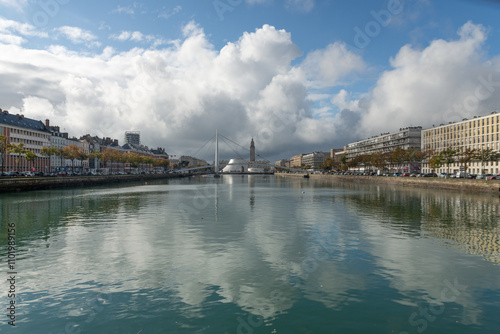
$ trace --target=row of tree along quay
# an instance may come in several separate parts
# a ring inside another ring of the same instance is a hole
[[[490,162],[495,162],[500,160],[500,153],[497,152],[490,148],[480,149],[467,148],[463,149],[450,147],[440,151],[430,150],[422,150],[415,148],[405,149],[397,148],[388,152],[377,152],[370,154],[362,154],[350,159],[346,155],[342,155],[338,162],[331,158],[326,158],[323,165],[319,167],[326,171],[348,171],[359,167],[363,167],[368,170],[374,168],[380,171],[384,171],[401,165],[406,162],[411,166],[420,164],[425,161],[429,163],[429,168],[436,170],[446,165],[449,174],[450,165],[458,162],[461,166],[461,170],[467,171],[472,162],[481,162],[481,170],[484,170],[484,164]]]
[[[41,157],[49,157],[55,156],[60,158],[62,168],[64,159],[72,161],[72,165],[63,167],[71,167],[71,172],[74,172],[75,166],[75,161],[79,160],[82,167],[84,161],[88,159],[97,160],[103,163],[105,168],[109,161],[113,170],[113,163],[126,164],[131,168],[135,169],[148,170],[158,167],[163,170],[168,169],[170,165],[169,160],[163,159],[157,159],[147,156],[138,154],[134,152],[121,152],[115,149],[107,148],[102,152],[92,152],[86,153],[79,147],[75,145],[70,145],[62,148],[52,147],[43,147],[41,150]],[[2,177],[4,174],[4,167],[5,155],[10,154],[16,156],[16,171],[19,171],[19,163],[22,156],[28,163],[33,165],[36,160],[41,158],[39,155],[27,148],[24,143],[7,143],[7,137],[0,135],[0,156]]]

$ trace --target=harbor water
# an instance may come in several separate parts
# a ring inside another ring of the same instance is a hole
[[[96,334],[203,333],[232,334],[246,333],[500,333],[500,201],[498,195],[341,183],[335,181],[267,176],[225,175],[220,178],[196,177],[97,187],[26,192],[0,195],[1,217],[0,252],[3,319],[0,323],[1,333],[91,333]]]

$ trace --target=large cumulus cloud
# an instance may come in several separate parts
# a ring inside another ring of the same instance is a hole
[[[228,43],[220,50],[215,50],[201,27],[192,21],[184,27],[182,39],[171,42],[169,48],[148,50],[140,48],[118,53],[108,46],[99,56],[74,52],[56,44],[46,50],[27,49],[15,44],[0,44],[1,92],[2,107],[23,113],[28,117],[44,120],[50,117],[52,124],[58,124],[72,135],[93,134],[121,139],[125,130],[141,130],[143,143],[153,146],[164,146],[179,153],[190,153],[213,135],[216,129],[237,142],[246,143],[254,136],[262,156],[279,153],[293,145],[319,144],[334,140],[333,126],[313,117],[310,111],[311,102],[308,98],[307,80],[316,80],[317,73],[308,60],[304,66],[292,67],[292,62],[302,54],[288,32],[266,25],[252,32],[244,33],[237,41]],[[322,61],[323,66],[330,68],[327,76],[318,77],[318,81],[333,81],[348,74],[350,70],[335,71],[329,61]],[[338,44],[312,56],[318,60],[338,55]]]
[[[122,139],[126,130],[140,130],[145,145],[166,147],[170,153],[192,154],[214,135],[216,129],[236,142],[246,145],[253,136],[261,157],[285,158],[295,154],[338,147],[372,135],[412,125],[430,126],[490,112],[500,103],[500,57],[488,56],[485,45],[487,30],[483,27],[469,22],[461,27],[455,40],[435,40],[422,50],[405,44],[390,61],[391,68],[381,73],[370,91],[353,91],[344,86],[373,71],[361,56],[352,53],[339,41],[304,55],[287,32],[268,25],[242,35],[238,40],[228,43],[219,50],[215,49],[200,26],[193,22],[184,26],[182,39],[170,41],[166,48],[134,48],[120,53],[105,45],[101,54],[77,53],[57,44],[41,50],[26,48],[18,41],[0,43],[0,107],[41,121],[47,118],[73,135],[91,134]],[[30,27],[3,20],[4,36],[27,38],[31,33]],[[233,152],[227,147],[223,147],[229,157]]]
[[[488,114],[500,106],[500,63],[498,57],[488,58],[484,45],[487,37],[487,30],[482,26],[467,22],[458,31],[458,39],[450,41],[436,40],[422,50],[415,49],[410,45],[405,45],[391,61],[392,69],[382,73],[371,93],[369,104],[364,108],[361,127],[372,134],[385,131],[393,131],[400,127],[415,125],[421,125],[425,128],[478,115]]]

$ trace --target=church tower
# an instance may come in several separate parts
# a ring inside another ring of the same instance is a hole
[[[250,146],[250,160],[251,162],[255,161],[255,146],[253,138],[252,138]]]

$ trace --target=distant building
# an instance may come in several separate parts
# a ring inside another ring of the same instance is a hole
[[[323,165],[326,158],[330,157],[330,152],[312,152],[314,153],[307,154],[302,157],[302,165],[307,166],[311,169],[315,170],[319,170],[320,169],[320,165]]]
[[[179,159],[179,160],[182,165],[183,162],[185,166],[182,167],[192,167],[205,166],[209,164],[204,160],[199,159],[189,156],[181,156]]]
[[[384,133],[378,136],[374,136],[368,139],[348,144],[345,151],[349,160],[359,155],[371,154],[380,152],[381,153],[390,152],[397,148],[405,149],[414,148],[421,149],[421,137],[422,127],[418,126],[419,127],[411,127],[403,128],[396,132],[390,133]]]
[[[500,117],[498,113],[493,112],[489,115],[485,116],[476,116],[472,119],[464,119],[459,122],[452,122],[431,128],[423,130],[421,144],[423,150],[439,153],[449,147],[460,152],[466,149],[474,149],[478,151],[489,149],[500,153]],[[479,160],[473,160],[468,165],[468,172],[474,174],[482,174],[484,173],[499,174],[499,161],[481,163]],[[457,162],[450,164],[450,166],[444,165],[441,169],[434,170],[436,173],[447,172],[449,167],[450,172],[458,172],[461,167],[464,168],[463,164],[459,163],[457,158]],[[428,161],[424,161],[422,165],[423,172],[432,172]]]
[[[7,139],[7,143],[17,144],[21,143],[25,143],[25,148],[35,153],[37,157],[34,162],[27,161],[22,154],[18,161],[18,155],[5,153],[4,157],[4,161],[1,161],[4,171],[26,171],[33,170],[43,172],[49,171],[50,165],[50,158],[41,155],[41,151],[43,147],[50,147],[51,139],[51,134],[48,128],[48,124],[41,123],[41,121],[23,117],[25,115],[12,115],[7,111],[0,110],[0,134],[4,135]]]
[[[140,145],[141,144],[140,139],[140,132],[138,131],[128,131],[126,132],[125,133],[125,143],[128,144]]]
[[[275,166],[284,167],[290,167],[290,160],[286,159],[282,159],[280,160],[275,162]]]
[[[413,148],[417,149],[421,149],[421,139],[422,127],[418,126],[419,127],[413,127],[401,128],[399,131],[391,133],[384,133],[378,136],[374,136],[368,139],[348,144],[344,150],[348,160],[354,159],[355,157],[363,155],[370,155],[376,153],[388,153],[398,148],[405,150]],[[387,168],[395,172],[407,172],[420,171],[420,161],[416,161],[410,162],[406,161],[401,163],[388,165]],[[355,167],[350,169],[354,171],[366,171],[365,166]]]
[[[343,150],[345,149],[331,149],[330,152],[330,159],[331,157],[334,161],[335,159],[335,157],[336,153],[341,152],[345,151]]]
[[[251,162],[255,161],[255,144],[253,138],[252,138],[250,146],[250,160]]]
[[[295,168],[301,168],[302,166],[302,159],[305,154],[298,154],[300,155],[296,155],[292,157],[291,156],[290,163],[290,167]]]

